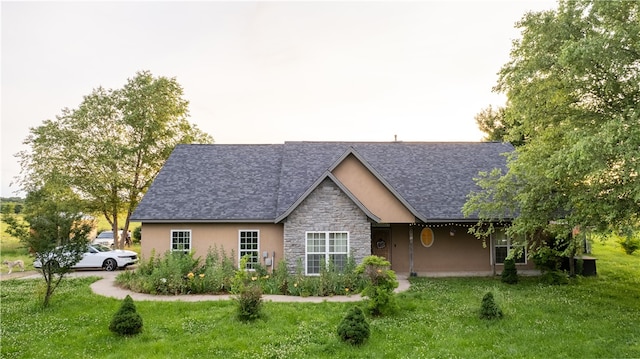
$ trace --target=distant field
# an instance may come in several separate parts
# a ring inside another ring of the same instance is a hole
[[[97,233],[104,231],[112,230],[111,226],[103,215],[95,215],[97,223],[96,227],[97,229]],[[124,226],[126,215],[120,215],[118,219],[118,225],[121,229]],[[142,224],[139,222],[130,222],[129,229],[132,233],[135,228],[140,226]]]

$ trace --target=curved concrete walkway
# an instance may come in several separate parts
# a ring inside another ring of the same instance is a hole
[[[69,277],[76,277],[97,276],[103,278],[91,284],[91,288],[94,293],[107,297],[119,299],[124,299],[128,294],[136,301],[180,301],[185,302],[208,301],[229,300],[233,297],[229,295],[154,295],[134,292],[117,286],[115,282],[115,278],[121,271],[108,272],[102,271],[84,271],[78,270],[68,274]],[[263,295],[263,301],[280,302],[299,302],[306,303],[339,302],[356,302],[362,300],[362,296],[358,294],[349,296],[315,297],[306,297],[279,295]],[[410,285],[405,276],[398,276],[399,285],[394,292],[399,292],[406,291]],[[22,278],[24,279],[41,278],[40,274],[36,273]]]

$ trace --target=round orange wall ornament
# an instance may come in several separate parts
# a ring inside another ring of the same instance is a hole
[[[420,234],[420,238],[421,242],[424,247],[429,247],[433,244],[434,240],[434,236],[433,232],[430,228],[427,227],[423,228]]]

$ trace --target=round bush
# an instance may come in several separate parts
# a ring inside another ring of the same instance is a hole
[[[484,295],[480,310],[480,319],[498,319],[502,318],[503,314],[500,308],[496,304],[492,293],[490,291]]]
[[[131,297],[127,294],[119,310],[115,314],[109,326],[109,330],[119,335],[126,336],[136,335],[142,331],[143,323],[141,316],[137,313],[136,308]]]
[[[337,332],[341,340],[353,345],[360,345],[368,339],[370,335],[370,329],[362,310],[357,306],[350,309],[345,317],[343,318],[338,327]]]

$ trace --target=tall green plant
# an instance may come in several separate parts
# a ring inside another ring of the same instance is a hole
[[[252,321],[259,318],[261,316],[262,304],[262,290],[256,281],[257,277],[250,275],[247,269],[248,255],[241,257],[239,267],[234,278],[233,290],[236,294],[234,297],[234,301],[236,302],[237,316],[241,321]]]
[[[368,305],[368,309],[371,315],[378,316],[392,313],[396,311],[397,305],[394,291],[399,285],[394,271],[390,269],[390,262],[381,257],[373,255],[364,258],[362,263],[358,266],[356,271],[362,275],[367,281],[361,295],[369,297]]]

